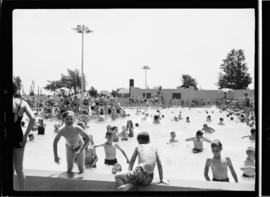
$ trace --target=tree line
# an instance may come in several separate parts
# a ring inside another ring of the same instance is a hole
[[[232,49],[227,55],[225,59],[222,60],[222,64],[220,66],[220,71],[217,84],[218,89],[229,88],[234,90],[239,89],[247,89],[249,84],[252,83],[252,79],[249,73],[248,74],[248,69],[246,65],[245,60],[244,50],[240,49],[238,50]],[[67,74],[61,74],[60,80],[48,81],[48,84],[43,88],[50,91],[54,91],[57,89],[64,87],[68,88],[76,94],[80,91],[82,87],[81,81],[81,76],[78,69],[72,70],[67,68]],[[198,84],[195,78],[194,78],[188,74],[183,74],[181,79],[182,83],[181,85],[177,86],[177,88],[187,88],[194,87],[195,90],[198,90]],[[88,91],[89,95],[96,97],[99,92],[92,86]],[[15,76],[14,80],[20,90],[22,87],[22,81],[19,76]],[[120,89],[115,89],[117,90],[112,90],[111,95],[117,96]],[[32,83],[29,94],[33,95],[34,91],[33,82]],[[84,87],[87,85],[86,78],[85,74],[83,77]]]

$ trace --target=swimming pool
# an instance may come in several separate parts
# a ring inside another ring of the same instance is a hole
[[[123,119],[119,119],[115,121],[108,120],[105,122],[90,122],[89,127],[86,132],[93,135],[95,144],[105,143],[105,137],[106,127],[108,124],[119,127],[119,132],[121,132],[121,126],[126,125],[127,120],[131,119],[134,125],[139,122],[139,127],[134,127],[134,131],[135,137],[127,139],[129,141],[119,141],[119,145],[124,149],[128,156],[130,158],[137,144],[136,135],[139,131],[148,131],[150,134],[150,140],[158,149],[163,167],[163,174],[165,179],[177,179],[204,180],[204,167],[206,159],[212,156],[211,148],[209,143],[204,142],[204,152],[196,154],[192,153],[193,143],[184,141],[186,138],[195,136],[196,131],[201,128],[205,121],[207,115],[212,115],[212,122],[206,123],[217,131],[211,134],[205,133],[203,136],[211,140],[218,139],[223,143],[222,155],[230,157],[240,182],[255,183],[254,179],[242,177],[242,172],[240,168],[243,164],[246,157],[246,150],[248,146],[255,146],[255,142],[250,142],[249,138],[241,139],[242,136],[250,134],[250,128],[245,123],[241,123],[229,120],[226,116],[228,112],[220,112],[216,107],[206,108],[185,108],[175,107],[173,108],[159,109],[164,116],[161,120],[161,124],[153,124],[153,118],[149,117],[144,121],[140,120],[145,116],[141,114],[136,115],[136,108],[127,108],[126,111],[130,116]],[[59,165],[54,162],[53,149],[53,140],[55,135],[54,128],[55,121],[51,120],[45,120],[46,126],[45,135],[37,135],[37,132],[33,132],[35,136],[35,140],[27,143],[25,150],[24,167],[26,169],[51,170],[66,171],[65,143],[65,139],[61,138],[58,144],[58,154],[61,159]],[[105,155],[102,147],[96,149],[98,157],[97,168],[87,169],[96,173],[105,174],[111,174],[111,167],[105,165],[104,162]],[[129,169],[125,159],[120,151],[117,151],[117,157],[118,161],[122,166],[123,171]],[[173,144],[166,144],[169,140],[171,131],[175,131],[178,142]],[[174,116],[178,116],[180,110],[182,114],[183,119],[177,122],[171,121]],[[152,114],[156,113],[157,108],[149,108],[147,113]],[[225,125],[223,126],[218,125],[219,118],[223,117]],[[190,117],[190,123],[185,122],[186,115]],[[155,173],[155,177],[158,177],[158,171],[156,166]],[[233,181],[231,174],[228,170],[230,180]],[[74,165],[74,172],[79,170]],[[211,169],[208,176],[211,178]],[[204,111],[208,110],[209,114]]]

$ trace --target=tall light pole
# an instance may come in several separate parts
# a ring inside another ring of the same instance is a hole
[[[147,89],[147,70],[151,69],[150,68],[150,67],[146,65],[145,67],[144,65],[142,69],[146,70],[145,71],[145,89]]]
[[[83,94],[85,90],[84,83],[84,77],[83,66],[84,46],[84,34],[86,33],[90,33],[94,31],[89,30],[87,26],[83,25],[77,25],[77,27],[72,29],[74,30],[78,33],[82,34],[82,49],[81,64],[81,76],[82,74],[81,80],[82,90],[82,94]]]

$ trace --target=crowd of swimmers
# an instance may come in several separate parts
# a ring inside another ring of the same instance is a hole
[[[66,153],[67,171],[71,172],[75,163],[78,167],[79,173],[83,173],[86,168],[96,168],[98,159],[96,152],[96,148],[103,147],[105,154],[104,164],[112,166],[112,172],[115,176],[117,186],[117,190],[129,190],[136,186],[146,186],[152,183],[154,175],[154,169],[157,163],[159,175],[160,183],[166,183],[163,179],[163,171],[161,159],[158,153],[158,149],[150,143],[150,134],[147,132],[138,132],[137,139],[138,144],[135,148],[131,157],[128,156],[123,148],[118,144],[119,140],[125,141],[134,136],[134,126],[132,120],[128,120],[126,125],[123,125],[120,132],[117,126],[107,125],[107,129],[104,135],[106,142],[96,145],[94,142],[94,137],[86,133],[89,121],[94,119],[98,121],[105,121],[108,117],[112,120],[129,116],[125,111],[125,108],[118,103],[108,98],[101,98],[95,99],[90,102],[90,97],[85,97],[81,106],[77,103],[75,95],[73,101],[64,97],[56,106],[53,101],[47,102],[50,107],[57,106],[55,112],[59,113],[59,123],[55,125],[55,129],[56,135],[53,143],[54,161],[59,164],[60,160],[58,153],[57,145],[60,138],[64,137],[66,141]],[[216,130],[206,124],[212,122],[211,110],[205,110],[206,117],[205,122],[200,129],[196,132],[194,137],[188,137],[185,141],[193,141],[193,146],[192,153],[198,153],[203,152],[203,142],[209,143],[213,154],[213,158],[207,158],[205,163],[204,176],[207,181],[211,181],[208,174],[210,168],[212,171],[213,181],[229,182],[227,168],[229,168],[235,182],[238,182],[238,178],[233,166],[231,159],[228,157],[223,157],[221,153],[223,148],[222,144],[220,140],[211,140],[203,136],[204,133],[212,133]],[[221,108],[219,113],[227,113],[226,117],[226,121],[234,121],[247,124],[250,128],[251,135],[242,136],[254,142],[256,137],[255,120],[254,111],[247,106],[240,110]],[[255,147],[247,147],[246,153],[247,157],[241,169],[243,172],[242,176],[255,178]],[[146,111],[142,111],[137,108],[136,114],[144,114],[142,121],[152,118],[154,124],[159,124],[164,117],[160,110],[157,110],[155,114],[150,114]],[[39,116],[39,110],[35,111],[36,121],[33,126],[33,131],[38,130],[39,134],[44,134],[45,124],[43,119],[50,116],[43,114],[43,118]],[[128,171],[124,172],[116,157],[116,151],[120,151],[126,159],[129,166]],[[191,123],[190,116],[182,117],[181,110],[178,115],[173,117],[172,121],[181,121],[184,119],[186,123]],[[170,136],[169,143],[178,143],[175,131],[171,131]],[[220,117],[218,125],[223,126],[225,123],[224,118]],[[139,164],[134,168],[134,162],[138,156]],[[29,140],[33,141],[33,134],[29,133]],[[78,123],[75,125],[76,117],[78,117]],[[53,113],[53,110],[48,110],[47,113]],[[137,122],[135,126],[140,126]]]

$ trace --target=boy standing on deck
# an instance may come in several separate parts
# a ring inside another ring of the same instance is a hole
[[[210,181],[210,179],[208,175],[209,168],[210,166],[212,171],[213,177],[213,181],[225,182],[229,182],[229,180],[227,171],[227,167],[229,167],[235,182],[238,183],[238,180],[237,175],[234,169],[231,161],[229,157],[224,158],[221,156],[222,146],[221,142],[218,140],[214,140],[211,144],[211,148],[214,156],[212,157],[214,158],[208,158],[206,161],[204,172],[204,176],[207,181]]]
[[[163,178],[163,171],[162,166],[157,149],[152,145],[150,143],[150,138],[148,133],[146,132],[140,132],[137,136],[137,140],[139,144],[135,149],[130,161],[129,166],[129,171],[127,172],[121,172],[116,174],[115,177],[116,182],[118,191],[125,191],[129,190],[135,186],[146,186],[151,184],[154,176],[154,169],[156,164],[157,164],[159,173],[160,183],[164,183]],[[137,156],[138,156],[138,165],[133,171],[132,169]]]
[[[85,154],[85,149],[88,145],[90,140],[89,136],[84,131],[81,127],[77,125],[73,125],[75,120],[74,113],[71,111],[65,111],[63,115],[65,126],[61,128],[55,137],[53,144],[54,155],[54,159],[57,164],[61,163],[60,162],[60,158],[58,157],[57,146],[59,139],[63,136],[66,140],[66,150],[67,168],[67,172],[71,172],[73,168],[74,163],[76,162],[78,166],[79,170],[80,173],[84,172]],[[83,139],[84,137],[85,141]]]

